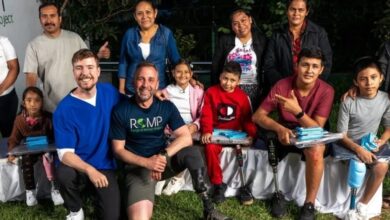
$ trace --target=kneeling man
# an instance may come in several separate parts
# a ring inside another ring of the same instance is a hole
[[[188,129],[174,104],[168,101],[161,101],[153,97],[158,87],[159,82],[157,68],[151,63],[145,62],[139,64],[135,72],[134,81],[135,95],[128,100],[119,103],[114,109],[112,114],[110,136],[112,140],[114,152],[118,158],[124,161],[125,165],[127,193],[127,213],[129,219],[151,219],[153,210],[155,185],[157,181],[170,177],[188,168],[192,178],[195,191],[201,196],[204,207],[204,217],[210,219],[226,219],[214,209],[213,205],[207,195],[207,190],[204,178],[204,163],[201,155],[198,149],[192,146],[192,138]],[[164,129],[168,125],[173,131],[175,138],[171,143],[167,143],[164,133]]]

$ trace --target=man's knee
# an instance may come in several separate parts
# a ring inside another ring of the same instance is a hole
[[[384,177],[386,174],[388,170],[388,164],[386,163],[380,162],[375,165],[373,170],[374,174],[378,177]]]
[[[77,172],[75,169],[61,163],[56,169],[55,176],[56,174],[56,182],[57,182],[61,185],[66,185],[71,182],[76,178],[77,178]]]
[[[322,162],[323,162],[324,154],[325,150],[325,146],[323,145],[318,145],[320,146],[306,148],[304,151],[304,153],[306,161],[310,161],[315,163]]]

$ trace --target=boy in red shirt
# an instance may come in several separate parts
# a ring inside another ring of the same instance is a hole
[[[242,130],[248,133],[249,136],[253,138],[256,136],[256,126],[251,120],[251,105],[248,97],[246,93],[238,87],[240,81],[241,71],[241,67],[237,62],[231,61],[225,65],[219,78],[221,84],[210,87],[206,92],[204,98],[204,104],[200,121],[202,132],[201,142],[205,144],[205,153],[208,173],[210,180],[214,187],[214,191],[213,198],[214,202],[219,203],[225,200],[224,194],[227,186],[223,181],[222,171],[220,165],[220,160],[219,155],[222,150],[222,145],[218,144],[211,144],[211,138],[213,129],[225,129]],[[243,204],[251,204],[254,200],[248,191],[243,190],[241,191],[247,195],[240,195],[240,199]]]

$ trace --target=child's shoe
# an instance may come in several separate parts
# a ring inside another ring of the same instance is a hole
[[[223,184],[215,185],[214,186],[213,201],[218,204],[223,202],[225,200],[225,196],[224,195],[227,188],[227,185],[225,183],[221,183]]]
[[[185,182],[184,178],[182,177],[173,177],[169,182],[166,187],[162,192],[162,194],[169,196],[173,194],[175,194],[184,186]]]
[[[26,202],[27,206],[31,206],[29,207],[37,205],[38,201],[37,203],[36,194],[36,190],[26,190]]]
[[[161,180],[163,181],[159,181],[156,183],[155,190],[155,195],[160,196],[162,192],[163,188],[165,184],[165,180]]]
[[[65,202],[64,201],[59,191],[55,189],[52,189],[51,192],[51,197],[53,202],[55,206],[60,205],[61,205]]]
[[[82,208],[77,212],[69,212],[71,213],[66,216],[66,220],[84,220],[84,213]]]

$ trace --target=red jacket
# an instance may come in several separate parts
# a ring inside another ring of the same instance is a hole
[[[248,133],[248,135],[252,137],[256,137],[256,133],[257,129],[254,123],[252,122],[251,117],[252,114],[249,99],[245,92],[238,87],[237,86],[231,94],[223,90],[220,85],[216,85],[209,88],[206,92],[204,98],[204,104],[202,110],[200,122],[201,128],[203,134],[208,133],[212,133],[214,128],[223,129],[243,130]]]

